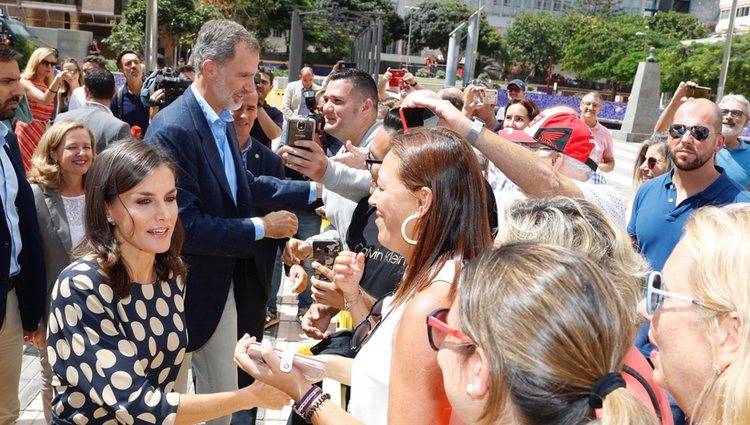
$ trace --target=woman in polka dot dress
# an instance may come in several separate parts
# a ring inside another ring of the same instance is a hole
[[[163,152],[147,144],[128,141],[109,147],[94,163],[87,174],[85,238],[77,253],[82,257],[62,271],[52,291],[47,343],[49,359],[53,372],[54,399],[52,404],[54,424],[191,424],[230,414],[235,411],[257,407],[279,408],[289,400],[287,396],[266,386],[253,385],[236,391],[199,395],[182,395],[174,392],[175,381],[183,359],[188,336],[185,327],[184,304],[186,266],[179,256],[184,236],[178,217],[175,182],[175,166]]]

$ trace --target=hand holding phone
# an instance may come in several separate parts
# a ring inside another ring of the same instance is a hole
[[[335,259],[341,251],[341,245],[339,241],[331,239],[331,240],[312,240],[313,256],[313,260],[330,269],[333,269]],[[315,271],[314,276],[318,279],[326,279],[317,271]]]
[[[711,87],[695,86],[687,86],[687,98],[702,98],[709,99],[711,95]]]

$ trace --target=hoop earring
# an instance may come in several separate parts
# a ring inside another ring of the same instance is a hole
[[[401,229],[400,228],[402,238],[409,244],[412,245],[416,245],[417,241],[408,237],[406,233],[406,227],[410,221],[420,218],[418,213],[412,213],[414,214],[410,215],[402,222]]]

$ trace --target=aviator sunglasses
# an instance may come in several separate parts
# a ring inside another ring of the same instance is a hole
[[[669,128],[669,133],[671,137],[676,138],[681,138],[685,133],[689,131],[691,136],[698,141],[702,141],[708,138],[711,132],[707,127],[698,125],[690,127],[682,124],[672,124]]]

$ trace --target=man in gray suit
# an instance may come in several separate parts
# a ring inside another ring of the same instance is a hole
[[[84,107],[58,115],[57,120],[70,120],[85,124],[92,132],[96,140],[96,150],[99,154],[108,146],[115,141],[131,137],[130,128],[127,123],[115,117],[109,108],[110,102],[115,92],[115,85],[114,78],[111,72],[104,68],[97,68],[89,71],[84,78],[84,87],[87,101]]]

